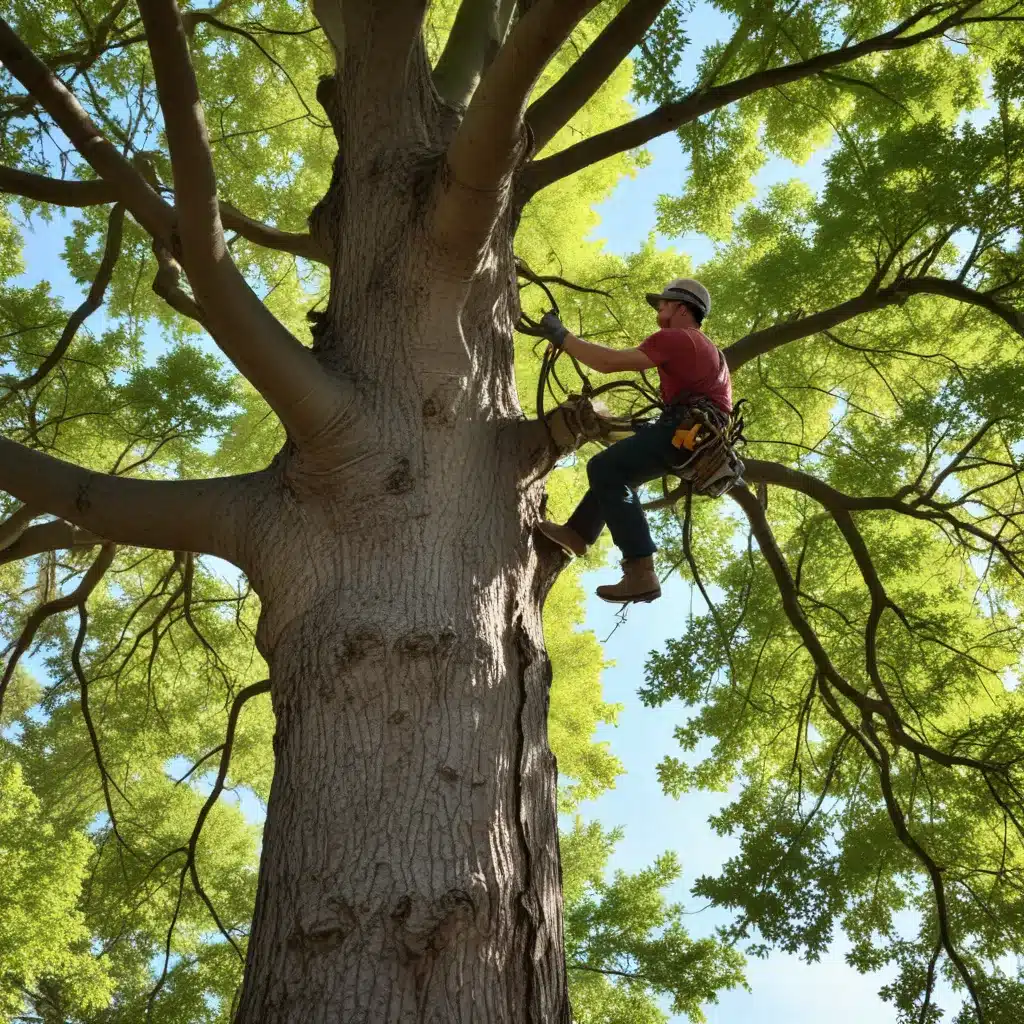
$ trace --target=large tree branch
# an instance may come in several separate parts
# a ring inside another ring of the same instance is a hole
[[[0,488],[42,513],[52,514],[115,543],[155,548],[204,552],[235,560],[241,491],[237,477],[202,480],[162,481],[131,479],[90,471],[0,437]],[[21,541],[28,545],[27,530]]]
[[[541,72],[568,36],[575,24],[596,5],[597,0],[538,0],[518,22],[481,81],[447,153],[445,173],[441,175],[433,213],[433,235],[449,265],[468,275],[475,269],[476,258],[508,196],[512,173],[524,150],[524,117],[527,100]]]
[[[750,481],[774,484],[804,493],[831,511],[888,511],[935,524],[947,524],[955,530],[972,536],[999,553],[1014,572],[1024,578],[1024,563],[996,534],[990,533],[970,521],[956,517],[950,509],[926,496],[913,501],[906,501],[897,496],[858,496],[845,494],[824,481],[802,471],[773,462],[755,459],[745,459],[744,477]]]
[[[83,207],[112,203],[118,198],[118,190],[111,182],[101,179],[91,180],[57,179],[0,165],[0,192],[16,195],[42,202],[60,206]],[[223,227],[256,244],[322,263],[328,263],[327,257],[308,233],[287,232],[251,218],[226,201],[221,200],[218,204]]]
[[[314,16],[326,34],[334,49],[338,66],[341,66],[346,46],[346,32],[342,0],[312,0],[311,5]]]
[[[987,772],[1001,772],[1003,766],[942,751],[908,734],[898,712],[885,695],[874,697],[857,689],[838,671],[800,605],[799,592],[789,567],[773,533],[758,499],[744,484],[729,490],[729,496],[739,504],[745,514],[758,545],[770,568],[778,586],[784,612],[814,663],[822,682],[833,688],[859,710],[863,721],[870,724],[874,715],[886,723],[892,741],[900,747],[947,767],[960,766]]]
[[[529,107],[526,116],[537,149],[541,150],[554,136],[586,103],[641,40],[669,0],[630,0],[605,28],[567,73]]]
[[[710,112],[767,88],[776,88],[874,53],[901,50],[941,36],[952,28],[968,21],[967,12],[977,5],[977,0],[957,5],[948,16],[913,34],[905,34],[916,25],[943,10],[949,10],[949,5],[927,4],[889,31],[850,46],[844,46],[792,64],[759,71],[729,83],[695,91],[680,101],[665,104],[648,114],[624,125],[598,134],[545,159],[533,162],[524,175],[520,195],[525,200],[547,186],[584,168],[622,152],[637,148]]]
[[[504,41],[515,5],[515,0],[464,0],[461,4],[442,53],[433,72],[434,86],[446,102],[454,106],[464,107],[468,105],[480,80]]]
[[[860,315],[903,303],[914,295],[936,295],[982,308],[1000,318],[1018,334],[1024,338],[1024,314],[986,293],[977,291],[957,281],[928,276],[898,280],[885,288],[870,289],[855,297],[826,310],[750,333],[726,348],[724,352],[730,371],[734,372],[746,363],[788,343],[823,332]]]
[[[805,317],[800,317],[749,333],[723,350],[730,371],[734,373],[747,362],[793,341],[803,339],[827,330],[865,313],[876,311],[903,301],[890,289],[865,292],[851,299],[830,308]]]
[[[350,383],[328,376],[314,356],[263,305],[234,264],[226,244],[216,196],[216,181],[198,86],[189,56],[187,36],[175,0],[140,0],[170,150],[175,186],[183,264],[196,299],[218,345],[269,403],[291,435],[298,441],[310,441],[339,426],[352,413],[356,394]]]
[[[101,179],[91,180],[57,179],[0,165],[0,192],[20,196],[41,202],[62,206],[83,207],[109,204],[116,200],[119,191],[112,182]]]
[[[0,565],[1,565],[53,551],[93,547],[104,542],[104,538],[62,520],[56,520],[33,526],[28,526],[14,539],[5,540],[0,536]],[[33,515],[37,514],[35,510],[31,510]]]
[[[156,238],[169,242],[173,233],[174,213],[138,171],[101,133],[68,89],[26,46],[6,21],[0,18],[0,61],[29,92],[33,94],[75,147],[100,176],[116,190],[116,197],[124,202],[135,218]]]
[[[263,247],[285,252],[319,263],[328,264],[329,259],[309,233],[291,232],[282,230],[249,217],[227,202],[220,200],[219,205],[220,216],[224,228],[233,231],[247,240]]]

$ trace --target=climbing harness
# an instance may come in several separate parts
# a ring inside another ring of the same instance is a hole
[[[742,482],[744,464],[735,449],[746,441],[743,432],[744,421],[741,409],[746,400],[740,400],[731,413],[726,413],[704,396],[688,396],[681,401],[677,398],[662,416],[675,416],[676,429],[671,442],[679,451],[680,457],[672,472],[688,485],[691,493],[715,497],[721,496],[734,486]]]

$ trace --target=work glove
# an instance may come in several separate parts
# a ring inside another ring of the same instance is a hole
[[[542,316],[539,325],[541,330],[544,334],[556,348],[561,348],[564,343],[566,337],[570,332],[564,325],[555,312],[549,311]]]

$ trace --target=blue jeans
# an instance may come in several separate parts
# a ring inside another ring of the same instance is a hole
[[[616,443],[592,457],[587,466],[590,487],[567,523],[588,545],[595,542],[604,526],[608,526],[613,540],[625,558],[638,558],[652,555],[656,551],[636,487],[664,475],[679,463],[679,452],[671,443],[676,423],[668,421],[641,428],[634,435]]]

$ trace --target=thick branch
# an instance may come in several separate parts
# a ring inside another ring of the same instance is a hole
[[[15,539],[5,542],[0,536],[0,565],[52,551],[70,549],[91,547],[104,543],[104,538],[86,530],[82,530],[65,521],[55,520],[26,528]],[[12,521],[8,520],[5,527]]]
[[[220,215],[223,227],[236,233],[247,240],[263,247],[285,252],[313,261],[325,264],[329,262],[327,255],[322,251],[310,234],[284,231],[249,217],[227,202],[219,201]]]
[[[312,12],[333,46],[338,66],[341,66],[346,46],[346,34],[342,0],[311,0]]]
[[[446,155],[446,173],[442,175],[433,215],[433,235],[452,266],[474,269],[476,254],[488,236],[506,197],[514,167],[524,151],[524,117],[527,100],[540,74],[568,36],[575,24],[594,7],[598,0],[540,0],[519,20],[479,85]]]
[[[434,86],[445,101],[454,106],[464,107],[468,105],[480,80],[504,41],[515,5],[515,0],[463,0],[440,58],[433,72]]]
[[[0,487],[31,506],[119,544],[216,554],[229,559],[235,556],[236,505],[240,494],[238,478],[186,481],[158,481],[121,478],[88,470],[24,447],[5,438],[0,438]]]
[[[541,150],[554,136],[588,101],[641,40],[669,0],[630,0],[614,19],[610,22],[570,70],[528,109],[526,119],[532,131],[536,149]]]
[[[6,21],[0,18],[0,62],[34,95],[75,147],[100,176],[116,190],[116,197],[122,200],[135,217],[154,236],[168,242],[173,232],[174,212],[149,185],[138,171],[100,132],[74,97],[63,84],[25,45]]]
[[[785,322],[747,334],[723,350],[730,370],[734,373],[747,362],[793,341],[809,337],[829,329],[865,313],[876,311],[901,301],[890,289],[866,292],[826,310]]]
[[[337,427],[354,404],[354,388],[328,376],[311,353],[266,308],[242,277],[227,249],[216,196],[216,181],[199,91],[189,55],[187,37],[175,0],[141,0],[140,4],[154,67],[158,94],[164,117],[175,183],[183,264],[197,301],[218,345],[270,404],[292,436],[298,441],[311,441],[330,427]]]
[[[92,180],[60,179],[0,166],[0,192],[11,194],[55,205],[75,207],[85,207],[110,203],[117,199],[118,191],[110,182],[102,179]],[[249,217],[229,203],[222,200],[219,204],[221,220],[225,228],[256,244],[322,263],[328,262],[326,256],[308,233],[287,232]]]
[[[0,524],[0,564],[2,564],[4,551],[19,541],[29,528],[33,519],[39,514],[38,510],[29,505],[22,505],[16,511]]]
[[[905,35],[911,28],[936,12],[935,4],[925,6],[889,31],[851,46],[845,46],[796,63],[760,71],[729,83],[697,91],[679,101],[663,105],[654,111],[625,125],[600,133],[530,166],[523,180],[523,199],[527,198],[554,182],[619,153],[637,148],[710,112],[767,88],[776,88],[874,53],[900,50],[939,36],[966,20],[967,11],[976,5],[976,1],[959,5],[952,13],[932,26],[910,35]]]
[[[0,165],[0,192],[16,195],[42,202],[64,206],[83,207],[113,203],[117,197],[117,190],[111,182],[101,179],[93,180],[57,179]]]
[[[901,305],[913,295],[936,295],[983,308],[1000,318],[1017,333],[1024,338],[1024,314],[986,294],[970,288],[957,281],[927,276],[899,280],[884,288],[870,289],[855,297],[826,310],[750,333],[724,349],[730,372],[734,372],[746,363],[794,340],[799,340],[830,329],[857,316],[895,305]]]

